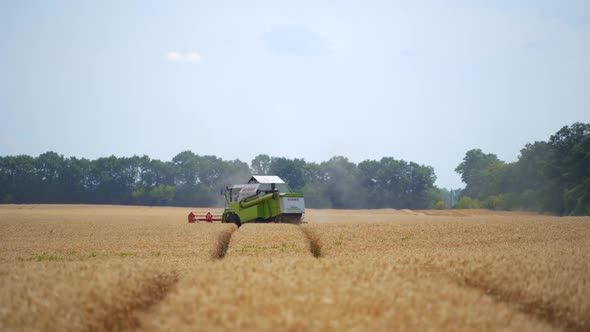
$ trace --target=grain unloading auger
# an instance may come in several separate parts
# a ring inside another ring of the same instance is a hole
[[[300,223],[304,212],[304,196],[299,193],[292,192],[286,183],[278,176],[254,176],[245,184],[239,184],[228,186],[224,189],[223,193],[225,200],[225,208],[223,214],[219,217],[212,216],[209,212],[205,217],[196,217],[191,211],[192,217],[189,213],[189,222],[198,220],[207,222],[218,221],[225,223],[233,223],[239,226],[244,223],[257,222]]]

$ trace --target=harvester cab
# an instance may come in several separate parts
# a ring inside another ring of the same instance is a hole
[[[224,189],[225,205],[225,209],[220,220],[225,223],[233,223],[239,226],[244,223],[255,222],[300,223],[304,212],[304,198],[302,194],[293,192],[283,180],[277,176],[258,176],[254,175],[246,184],[239,184],[228,186]]]

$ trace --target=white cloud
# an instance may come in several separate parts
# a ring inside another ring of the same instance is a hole
[[[200,61],[201,57],[199,53],[197,52],[189,52],[185,53],[173,51],[171,51],[166,54],[166,58],[171,62],[184,63],[196,62]]]

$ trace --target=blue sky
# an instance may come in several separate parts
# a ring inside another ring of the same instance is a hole
[[[259,153],[319,162],[341,154],[355,162],[389,156],[434,166],[439,186],[456,188],[463,185],[454,170],[468,149],[479,148],[513,162],[525,143],[547,138],[561,127],[577,121],[590,123],[590,2],[586,1],[488,1],[294,1],[165,1],[0,1],[0,155],[37,154],[52,150],[65,155],[92,158],[111,155],[126,156],[145,154],[165,161],[184,150],[248,162]]]

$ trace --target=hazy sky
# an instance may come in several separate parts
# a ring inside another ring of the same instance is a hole
[[[153,1],[0,1],[0,155],[37,154],[52,150],[67,156],[87,157],[143,155],[166,160],[185,150],[248,162],[259,153],[319,162],[340,154],[355,162],[387,156],[434,166],[439,186],[456,188],[463,185],[454,170],[468,149],[477,148],[497,154],[501,160],[514,161],[525,143],[546,139],[563,126],[577,121],[590,123],[590,1],[354,1]]]

